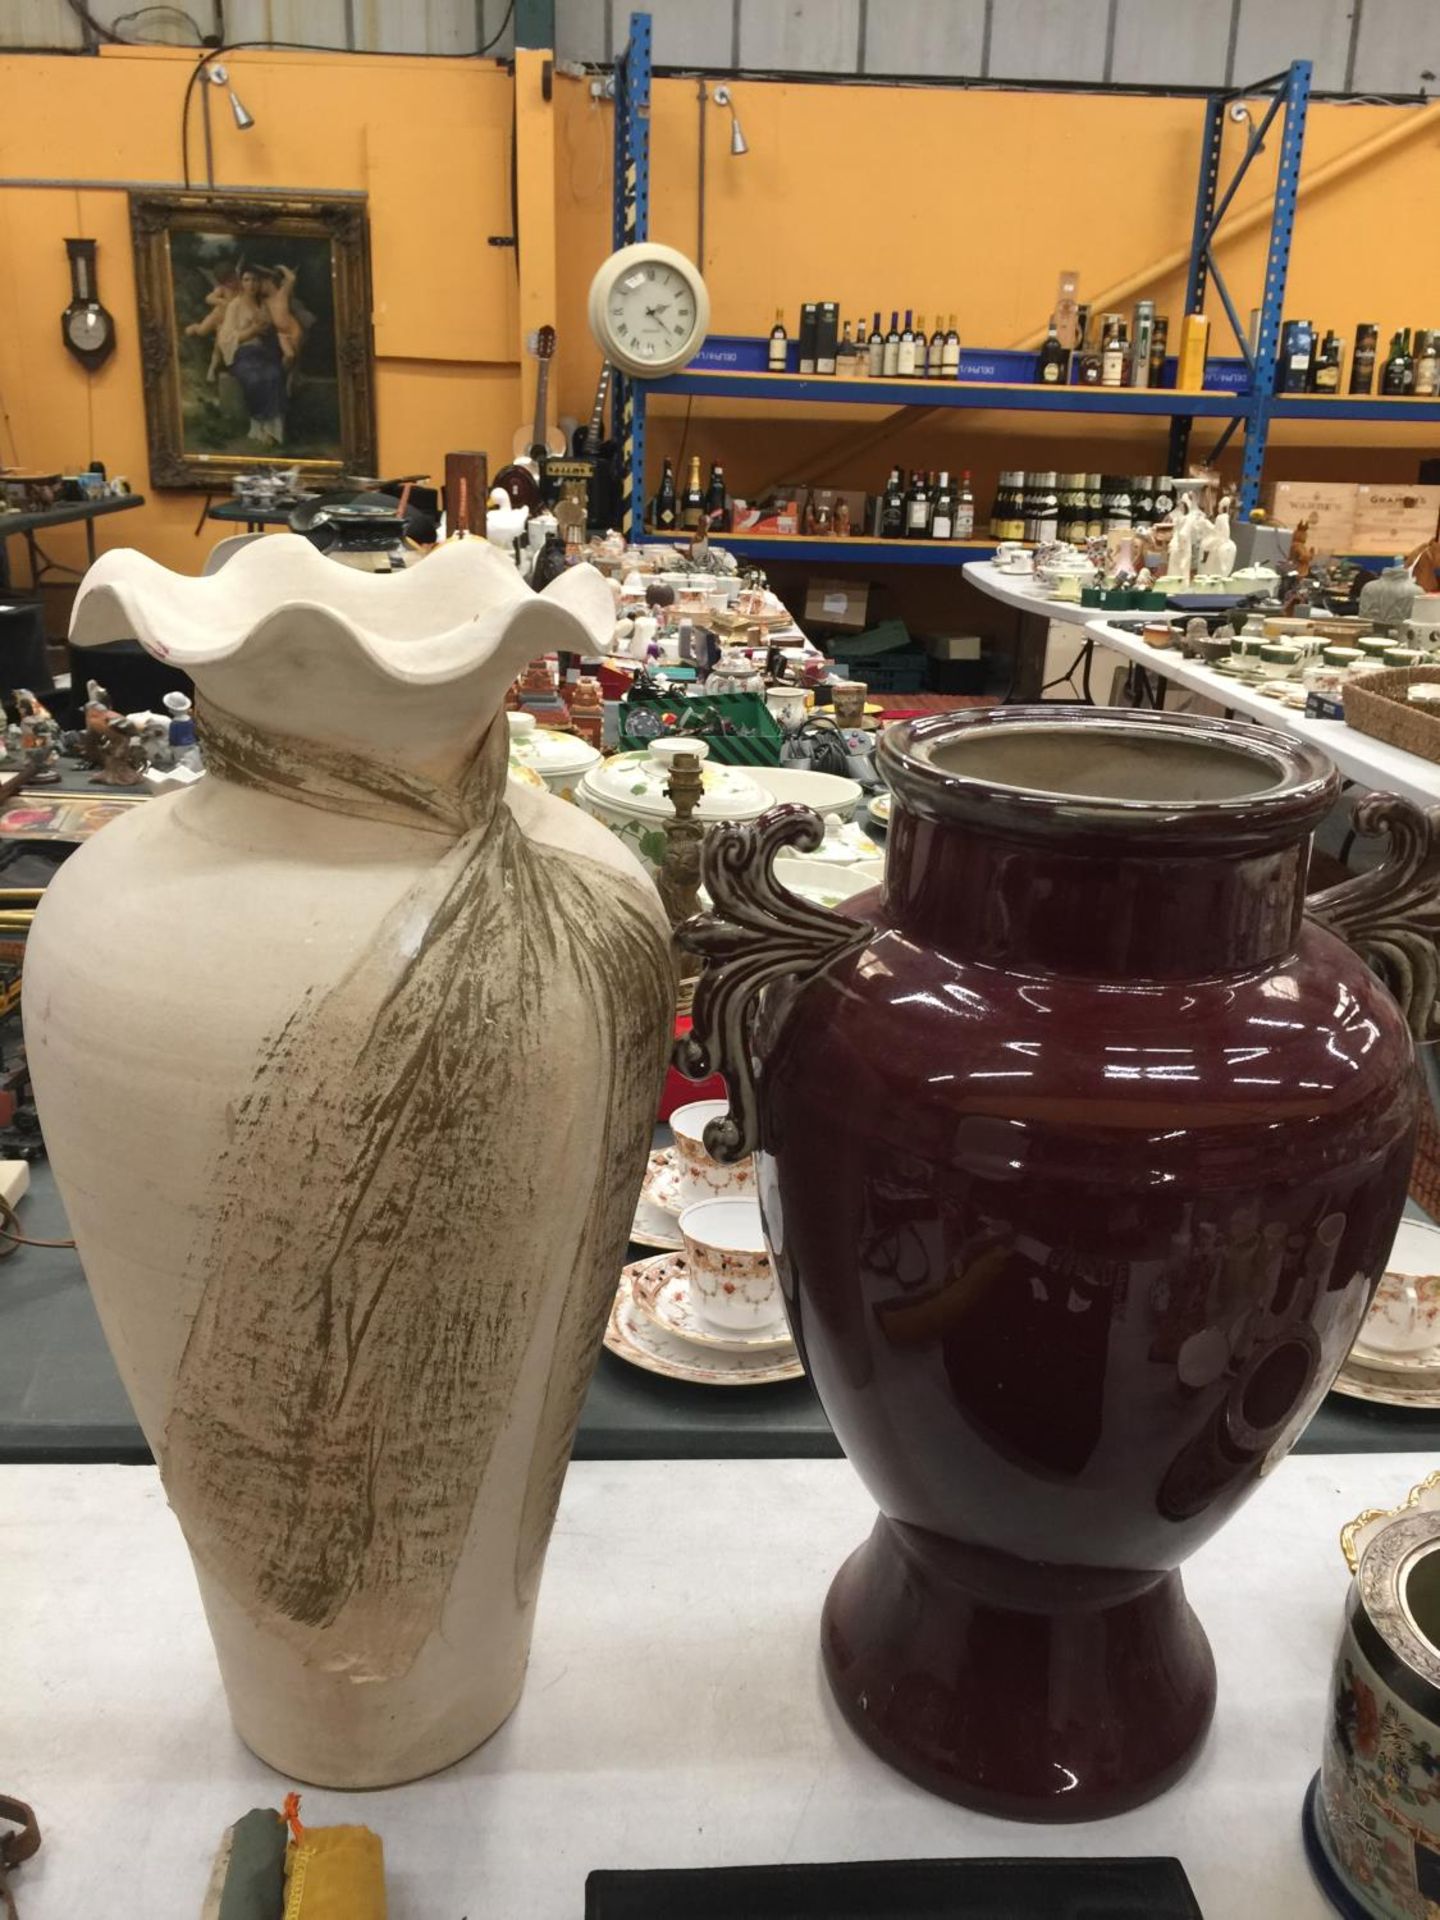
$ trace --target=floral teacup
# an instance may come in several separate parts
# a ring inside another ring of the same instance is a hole
[[[730,1111],[726,1099],[691,1102],[674,1110],[670,1117],[679,1174],[679,1198],[682,1207],[721,1197],[750,1196],[756,1188],[753,1156],[728,1164],[713,1159],[705,1146],[704,1133],[710,1121],[723,1117]]]
[[[683,1210],[679,1223],[685,1251],[692,1303],[701,1321],[717,1331],[752,1331],[775,1325],[781,1319],[782,1307],[777,1278],[765,1242],[758,1199],[711,1199]]]
[[[1358,1349],[1395,1356],[1419,1354],[1440,1345],[1440,1232],[1421,1223],[1402,1221],[1383,1276],[1356,1341]]]

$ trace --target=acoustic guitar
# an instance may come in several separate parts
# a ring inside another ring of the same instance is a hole
[[[516,428],[512,444],[512,462],[497,473],[493,485],[505,491],[513,504],[535,512],[548,500],[547,461],[563,456],[567,450],[564,435],[547,424],[549,375],[556,344],[556,330],[551,324],[539,328],[526,344],[538,363],[536,390],[536,411],[533,423]]]

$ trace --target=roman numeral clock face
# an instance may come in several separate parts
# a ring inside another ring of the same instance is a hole
[[[602,265],[591,286],[590,327],[605,357],[633,375],[658,377],[687,365],[704,340],[709,318],[708,297],[699,270],[679,252],[655,243],[641,243],[621,250]]]

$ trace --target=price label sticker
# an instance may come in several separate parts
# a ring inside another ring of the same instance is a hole
[[[822,603],[823,614],[837,616],[844,615],[848,609],[848,595],[832,593],[824,596]]]

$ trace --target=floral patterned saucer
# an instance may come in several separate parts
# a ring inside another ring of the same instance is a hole
[[[767,1352],[739,1352],[695,1346],[665,1331],[637,1307],[632,1290],[634,1267],[624,1269],[603,1342],[609,1351],[630,1364],[665,1377],[701,1385],[728,1387],[771,1384],[803,1377],[803,1368],[792,1348],[788,1356]]]
[[[692,1344],[734,1353],[794,1353],[794,1342],[784,1323],[748,1333],[737,1331],[725,1334],[714,1333],[699,1319],[692,1297],[685,1255],[664,1254],[629,1266],[633,1302],[662,1330]]]
[[[1334,1392],[1376,1404],[1436,1410],[1440,1410],[1440,1351],[1431,1349],[1418,1354],[1396,1355],[1351,1351],[1333,1385]]]
[[[867,805],[867,811],[872,821],[883,829],[889,827],[892,802],[891,793],[887,792],[871,798]]]
[[[681,1208],[679,1159],[672,1148],[664,1148],[651,1152],[630,1236],[631,1244],[666,1252],[678,1252],[684,1246],[677,1223]]]

